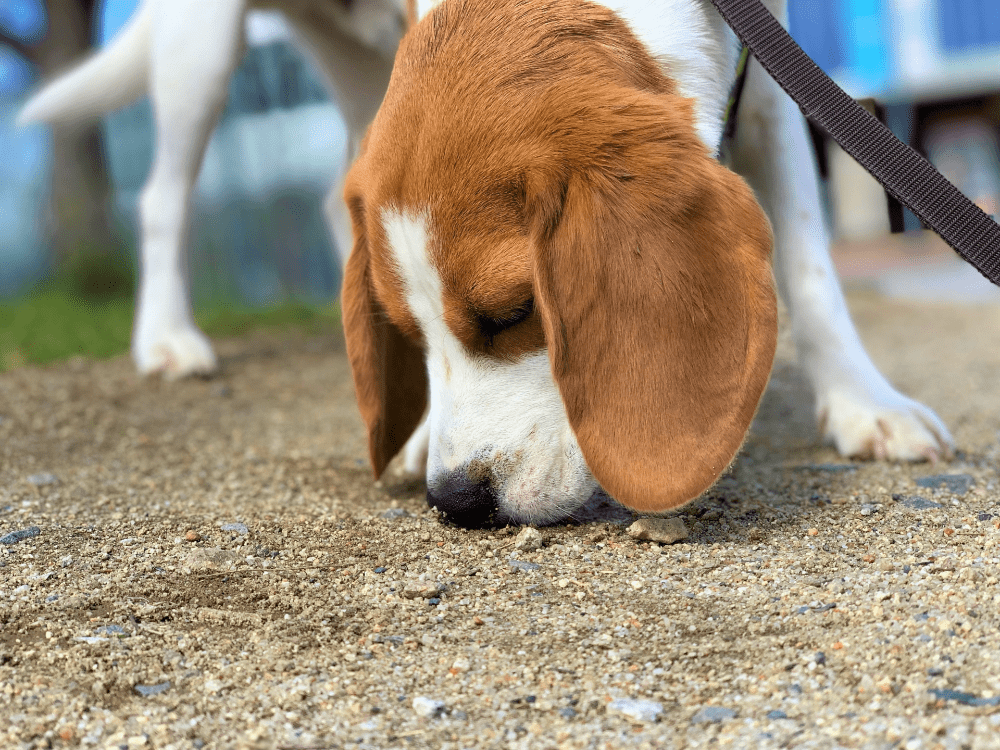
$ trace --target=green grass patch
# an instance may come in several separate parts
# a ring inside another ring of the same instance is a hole
[[[73,283],[57,280],[39,287],[25,297],[0,301],[0,372],[27,364],[43,364],[79,355],[100,360],[128,352],[133,319],[133,299],[127,295],[82,297]],[[271,308],[257,309],[218,302],[198,310],[195,317],[202,328],[209,336],[221,337],[238,336],[263,328],[293,328],[319,333],[340,327],[339,307],[333,303],[321,306],[291,301]]]

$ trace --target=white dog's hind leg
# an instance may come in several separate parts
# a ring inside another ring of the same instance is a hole
[[[735,166],[748,179],[771,218],[775,236],[775,269],[779,290],[788,307],[799,360],[815,390],[817,419],[824,434],[843,455],[898,460],[934,459],[950,456],[954,443],[946,427],[930,409],[898,392],[878,370],[865,351],[851,320],[830,256],[828,235],[820,201],[817,172],[804,118],[794,103],[758,64],[752,60],[739,112]]]
[[[245,0],[170,0],[155,7],[150,67],[150,90],[156,126],[156,150],[152,169],[140,201],[142,238],[139,298],[132,344],[132,354],[141,374],[160,372],[171,378],[214,371],[217,363],[209,341],[194,323],[191,309],[185,248],[190,220],[191,196],[209,137],[225,102],[228,82],[242,52]]]

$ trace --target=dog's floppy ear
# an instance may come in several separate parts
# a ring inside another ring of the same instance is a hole
[[[614,498],[633,508],[652,511],[675,507],[696,497],[714,482],[740,448],[769,376],[776,344],[777,318],[770,259],[772,239],[768,221],[744,181],[717,163],[695,136],[687,103],[673,96],[669,107],[653,94],[638,93],[614,107],[591,111],[585,148],[558,151],[588,154],[575,163],[555,160],[526,177],[526,211],[534,244],[536,303],[541,313],[553,372],[582,452],[594,476]]]
[[[371,278],[371,258],[361,197],[349,192],[347,197],[351,213],[354,236],[354,245],[346,266],[341,299],[342,312],[348,356],[350,361],[359,409],[368,431],[369,451],[375,476],[380,476],[391,459],[404,445],[419,423],[427,402],[428,384],[423,352],[418,346],[404,336],[390,320],[374,295]]]

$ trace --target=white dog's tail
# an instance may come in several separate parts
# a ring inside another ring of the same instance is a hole
[[[152,12],[150,2],[142,2],[137,12],[107,46],[79,65],[48,83],[28,101],[19,114],[17,122],[21,125],[37,122],[55,123],[91,119],[130,103],[146,91],[148,84],[149,50],[151,40]]]

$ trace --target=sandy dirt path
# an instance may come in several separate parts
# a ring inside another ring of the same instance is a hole
[[[323,337],[265,335],[220,343],[224,373],[214,380],[164,383],[136,378],[127,360],[73,362],[0,374],[0,538],[0,586],[0,747],[200,748],[745,747],[1000,748],[1000,307],[918,306],[855,295],[851,304],[874,357],[896,385],[935,408],[955,432],[961,451],[954,461],[936,466],[846,462],[818,443],[807,393],[791,362],[787,338],[751,437],[729,476],[680,514],[691,536],[670,546],[636,541],[625,533],[629,515],[606,505],[592,508],[593,522],[543,528],[541,549],[518,549],[516,529],[471,532],[442,526],[425,508],[421,482],[371,480],[339,331]]]

